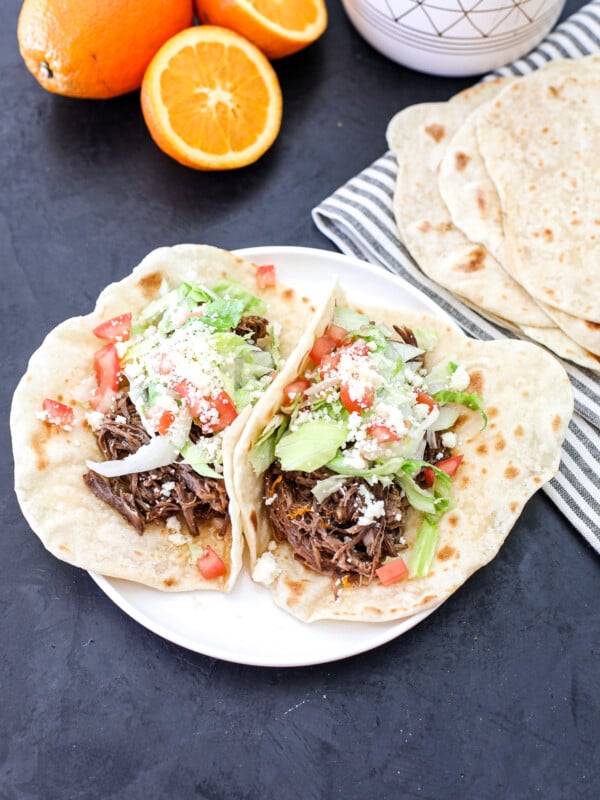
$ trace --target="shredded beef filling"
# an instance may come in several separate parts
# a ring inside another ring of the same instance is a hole
[[[212,519],[222,519],[220,534],[225,535],[228,523],[228,498],[223,480],[199,476],[191,466],[179,462],[149,471],[107,479],[90,470],[82,478],[94,495],[120,513],[135,529],[141,535],[146,524],[178,515],[183,519],[191,535],[198,536],[202,525]],[[114,411],[106,416],[96,435],[99,448],[107,460],[120,459],[136,451],[151,438],[142,425],[136,409],[126,393],[122,392],[117,398]],[[201,432],[194,424],[192,429],[193,438],[197,439]]]
[[[245,315],[240,320],[234,332],[240,336],[244,336],[250,334],[250,340],[256,343],[261,339],[265,338],[268,334],[268,327],[269,323],[266,318],[254,315]]]
[[[294,550],[295,557],[317,572],[337,578],[348,575],[355,582],[371,582],[376,570],[386,556],[394,557],[406,546],[403,542],[404,514],[409,504],[396,483],[386,487],[380,484],[369,485],[363,478],[350,478],[342,487],[319,504],[310,490],[317,482],[334,474],[330,469],[324,467],[311,473],[297,472],[283,472],[276,462],[267,471],[264,483],[266,496],[269,500],[268,510],[277,541],[288,541]],[[384,500],[385,514],[367,524],[359,522],[366,510],[367,502],[359,490],[362,485],[376,501]]]
[[[406,497],[397,483],[386,486],[379,484],[370,485],[362,478],[349,478],[342,488],[319,504],[311,490],[317,482],[335,474],[325,467],[311,473],[282,471],[276,461],[265,474],[264,487],[268,511],[276,540],[289,542],[294,551],[295,558],[317,572],[336,578],[345,577],[355,583],[371,582],[376,570],[387,556],[394,557],[407,546],[403,539],[405,515],[409,505]],[[440,434],[435,432],[426,446],[423,459],[433,464],[451,455],[451,450],[442,446]],[[384,500],[385,514],[366,524],[359,521],[365,514],[367,503]],[[407,344],[419,346],[411,328],[393,325],[395,332]],[[418,370],[424,366],[424,353],[410,360]],[[415,480],[422,485],[426,485],[422,470]],[[362,485],[374,500],[365,498],[360,490]]]

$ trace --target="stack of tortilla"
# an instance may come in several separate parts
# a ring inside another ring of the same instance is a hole
[[[600,56],[592,56],[576,61],[557,61],[520,79],[506,78],[479,84],[442,103],[426,103],[408,107],[391,119],[386,137],[398,160],[398,175],[394,198],[394,210],[400,238],[424,273],[493,321],[552,350],[556,355],[600,373]]]

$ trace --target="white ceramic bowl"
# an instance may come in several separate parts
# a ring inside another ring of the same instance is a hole
[[[372,46],[391,59],[418,71],[445,76],[464,76],[480,74],[504,65],[526,54],[539,43],[553,27],[563,8],[565,0],[341,0],[346,12],[356,29]]]

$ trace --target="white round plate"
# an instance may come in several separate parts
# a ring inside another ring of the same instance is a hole
[[[431,609],[402,620],[383,623],[369,623],[324,621],[306,624],[275,606],[267,589],[253,582],[245,568],[231,593],[200,591],[184,593],[166,593],[134,583],[90,573],[98,585],[117,606],[143,626],[173,643],[205,655],[236,663],[274,667],[303,666],[334,661],[372,649],[406,632],[435,610]],[[283,246],[268,246],[237,250],[239,255],[258,264],[275,264],[279,280],[318,301],[331,289],[332,278],[336,275],[351,301],[367,305],[377,305],[433,314],[454,324],[445,312],[423,294],[396,276],[352,257],[317,249]]]

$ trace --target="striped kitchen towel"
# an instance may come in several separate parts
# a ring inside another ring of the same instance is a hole
[[[514,338],[514,334],[490,322],[427,277],[417,266],[398,238],[393,209],[393,195],[397,169],[394,154],[387,152],[312,210],[314,224],[343,252],[382,266],[424,292],[455,319],[466,332],[479,339]],[[600,379],[592,372],[563,360],[574,390],[575,410],[562,451],[560,471],[555,478],[544,486],[544,491],[596,551],[600,551]],[[594,0],[576,12],[552,32],[537,49],[528,56],[494,72],[490,77],[505,75],[524,75],[556,58],[577,58],[600,51],[600,0]]]

